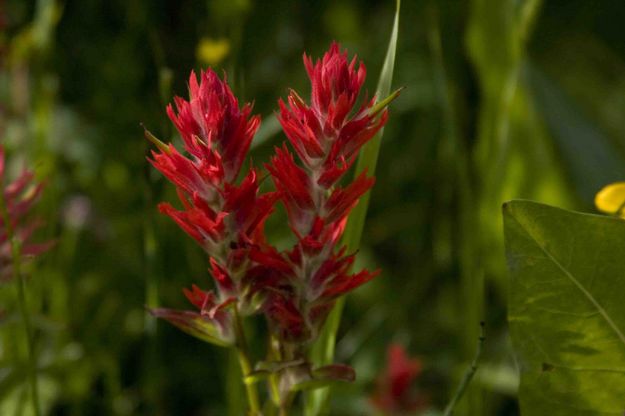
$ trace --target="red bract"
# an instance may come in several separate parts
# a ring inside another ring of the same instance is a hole
[[[295,91],[291,91],[287,104],[280,100],[280,121],[287,137],[305,166],[316,174],[311,177],[315,185],[328,189],[339,179],[353,163],[360,148],[380,130],[387,120],[387,110],[380,112],[374,111],[375,97],[370,100],[364,99],[360,107],[355,105],[366,76],[366,70],[363,63],[356,64],[357,57],[348,62],[347,51],[341,52],[338,43],[333,43],[322,59],[313,64],[312,59],[304,54],[304,62],[312,85],[311,104],[307,105]]]
[[[199,161],[205,161],[209,165],[223,169],[226,181],[230,182],[236,179],[249,148],[253,137],[260,125],[260,116],[250,116],[253,107],[249,103],[240,108],[236,99],[226,82],[219,79],[212,69],[201,72],[199,85],[195,72],[192,71],[189,80],[189,102],[179,97],[175,97],[177,113],[170,104],[167,108],[167,113],[179,131],[185,144],[185,149]],[[223,165],[211,163],[214,157],[223,158]]]
[[[5,186],[5,157],[4,148],[0,145],[0,182],[4,200],[4,204],[6,208],[10,226],[4,221],[4,215],[0,216],[0,281],[4,281],[13,277],[12,268],[12,252],[9,236],[12,232],[19,244],[21,256],[25,259],[29,259],[46,251],[52,246],[54,242],[34,243],[30,241],[32,234],[42,225],[41,221],[26,218],[38,199],[43,188],[42,184],[35,181],[33,173],[27,170],[22,171],[18,178]]]
[[[200,313],[159,309],[152,312],[156,315],[167,319],[184,330],[206,340],[217,339],[218,344],[232,343],[232,328],[226,307],[235,303],[243,314],[255,313],[261,303],[261,288],[247,276],[253,266],[249,258],[250,250],[264,240],[262,228],[266,218],[272,210],[277,197],[275,193],[260,195],[257,172],[251,168],[239,185],[235,183],[253,136],[259,126],[259,116],[250,117],[251,105],[246,103],[241,109],[225,81],[220,80],[212,70],[201,73],[199,84],[193,71],[189,83],[189,101],[175,97],[177,113],[170,104],[166,111],[178,129],[189,157],[178,152],[172,144],[166,145],[146,132],[147,137],[158,145],[159,151],[153,151],[150,162],[176,186],[183,208],[179,210],[168,203],[160,203],[159,209],[174,220],[182,229],[200,244],[210,257],[211,273],[216,283],[217,292],[204,292],[196,287],[185,295],[200,309]]]
[[[271,294],[267,312],[271,326],[281,339],[291,342],[308,342],[315,338],[337,298],[373,278],[378,273],[365,271],[355,274],[350,273],[355,255],[345,253],[345,249],[336,246],[343,233],[347,216],[362,195],[373,186],[375,180],[364,173],[348,186],[340,187],[337,182],[354,162],[360,148],[381,129],[387,118],[386,110],[374,108],[375,100],[364,99],[360,106],[356,105],[366,74],[365,67],[354,58],[350,62],[337,43],[333,43],[322,59],[314,63],[304,54],[304,61],[312,86],[311,103],[307,104],[296,92],[291,91],[287,105],[281,99],[279,119],[286,135],[303,165],[299,167],[286,146],[276,149],[276,154],[267,167],[286,207],[290,225],[299,241],[290,252],[278,253],[274,250],[255,254],[259,261],[282,278]]]
[[[164,308],[156,308],[151,310],[152,314],[157,317],[165,319],[183,331],[195,337],[211,343],[224,346],[228,346],[234,344],[234,336],[231,316],[224,310],[232,303],[237,301],[234,297],[219,304],[214,293],[203,291],[193,284],[192,290],[183,289],[184,293],[187,298],[199,311],[180,311]]]
[[[410,358],[407,354],[403,346],[396,344],[392,344],[388,347],[387,354],[387,368],[378,380],[377,390],[371,399],[372,404],[378,409],[382,411],[386,414],[411,414],[424,405],[423,400],[416,396],[412,389],[414,381],[421,372],[422,365],[419,360]]]

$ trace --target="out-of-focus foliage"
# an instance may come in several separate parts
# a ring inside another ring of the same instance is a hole
[[[28,283],[36,337],[42,403],[55,414],[225,414],[240,415],[241,380],[232,357],[156,322],[144,314],[144,305],[183,306],[180,287],[209,281],[206,258],[174,225],[155,211],[156,201],[176,199],[148,165],[140,121],[163,139],[174,135],[163,109],[174,94],[184,95],[189,69],[202,67],[209,57],[227,76],[241,100],[253,100],[264,121],[251,160],[260,167],[283,139],[273,115],[278,97],[286,97],[288,87],[306,90],[301,51],[318,56],[334,38],[368,62],[367,88],[372,93],[385,55],[395,1],[189,0],[100,1],[4,0],[1,4],[0,134],[17,170],[26,159],[48,186],[37,216],[47,219],[41,242],[53,236],[59,245],[31,270]],[[604,185],[625,177],[625,37],[622,33],[625,5],[621,2],[534,2],[530,0],[416,0],[403,3],[393,85],[407,87],[393,105],[383,141],[360,252],[362,263],[380,266],[384,274],[348,298],[337,340],[336,361],[353,364],[359,376],[354,384],[333,389],[330,414],[364,414],[373,411],[367,399],[383,366],[385,350],[391,340],[400,342],[425,365],[418,386],[434,409],[442,409],[471,358],[481,319],[487,321],[485,351],[474,384],[482,414],[516,415],[517,370],[510,351],[505,322],[506,277],[499,205],[509,198],[530,198],[568,208],[592,210],[593,195]],[[24,358],[13,287],[0,287],[0,414],[19,414],[26,391]],[[271,239],[285,246],[289,237],[271,230],[283,230],[284,214],[281,210],[266,224]],[[228,50],[205,48],[206,40],[227,42]]]

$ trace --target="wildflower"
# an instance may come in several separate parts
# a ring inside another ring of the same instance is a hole
[[[419,360],[410,358],[407,354],[403,346],[396,344],[391,344],[387,350],[387,367],[379,379],[378,378],[377,390],[371,398],[371,403],[379,410],[387,414],[412,414],[424,405],[423,400],[416,396],[412,388],[414,381],[421,373],[422,365]]]
[[[598,210],[613,215],[619,216],[625,218],[625,182],[618,182],[606,186],[595,196],[595,204]]]
[[[23,170],[17,179],[5,186],[5,169],[6,169],[4,148],[0,146],[0,182],[3,195],[2,208],[7,211],[0,218],[0,281],[6,281],[13,277],[13,258],[12,245],[10,239],[12,235],[19,247],[19,253],[22,260],[29,260],[53,247],[54,242],[34,243],[30,241],[34,232],[43,225],[42,221],[29,219],[27,217],[33,206],[39,198],[43,187],[42,183],[37,183],[34,179],[34,175],[31,171]]]
[[[348,215],[361,196],[373,186],[374,178],[367,177],[365,171],[350,184],[340,187],[338,182],[356,159],[359,149],[378,132],[387,120],[387,110],[375,107],[375,97],[356,105],[366,74],[365,66],[354,57],[350,62],[337,43],[333,43],[322,59],[315,62],[304,54],[304,63],[312,85],[311,100],[309,105],[294,91],[290,92],[287,103],[281,100],[279,120],[286,135],[301,163],[297,164],[286,145],[276,149],[276,153],[267,167],[286,208],[290,227],[298,240],[292,251],[282,253],[272,250],[252,253],[256,260],[282,277],[271,296],[266,311],[271,327],[280,339],[296,344],[307,343],[315,339],[336,299],[375,277],[379,273],[365,270],[354,274],[350,272],[355,257],[339,244]]]
[[[375,182],[364,172],[353,181],[343,186],[338,183],[355,161],[359,151],[382,127],[387,119],[386,107],[397,93],[377,103],[375,97],[357,104],[366,74],[366,68],[354,58],[350,61],[335,42],[322,59],[314,62],[304,54],[304,62],[312,84],[311,104],[307,104],[292,90],[286,103],[280,99],[280,123],[301,163],[297,163],[286,145],[278,149],[267,168],[278,192],[259,194],[258,172],[252,167],[237,181],[252,139],[260,124],[259,116],[251,116],[251,104],[240,106],[227,84],[211,70],[200,73],[200,82],[192,71],[189,83],[189,101],[176,96],[175,107],[168,105],[167,112],[182,138],[186,155],[170,144],[165,144],[146,131],[146,137],[157,146],[148,161],[176,186],[182,209],[165,202],[159,205],[160,211],[169,216],[204,249],[208,256],[216,290],[207,291],[195,286],[183,292],[196,310],[152,309],[152,314],[168,321],[191,335],[212,343],[236,348],[246,385],[250,414],[259,415],[261,407],[254,383],[264,377],[271,378],[271,400],[282,410],[287,409],[298,390],[325,386],[334,381],[354,381],[355,371],[346,365],[336,364],[313,368],[306,358],[305,349],[317,336],[337,298],[374,278],[379,273],[365,270],[353,274],[351,270],[356,257],[339,244],[350,211]],[[272,334],[268,359],[252,366],[240,317],[257,313],[265,313]],[[266,241],[262,226],[279,198],[285,206],[290,227],[298,240],[291,250],[279,251]]]
[[[215,39],[207,37],[203,37],[198,44],[196,50],[196,57],[199,62],[208,65],[218,65],[226,58],[230,51],[230,43],[228,39],[224,38]]]
[[[263,241],[263,223],[273,208],[276,197],[275,193],[259,195],[259,181],[256,169],[250,169],[239,185],[235,182],[238,177],[252,139],[260,124],[260,117],[251,115],[251,104],[246,104],[241,108],[226,82],[210,70],[200,73],[200,83],[193,71],[189,81],[189,101],[175,97],[176,110],[169,104],[167,113],[181,135],[188,156],[183,155],[171,144],[164,144],[146,131],[146,136],[157,144],[159,151],[153,151],[150,162],[175,185],[183,208],[179,210],[168,203],[160,203],[159,210],[170,217],[210,255],[211,273],[216,283],[217,292],[203,291],[196,287],[184,293],[200,312],[160,309],[152,311],[155,315],[166,319],[183,330],[206,340],[220,344],[228,344],[233,341],[231,324],[227,308],[235,305],[244,314],[251,314],[259,309],[261,302],[259,289],[247,276],[252,266],[249,257],[250,249]]]

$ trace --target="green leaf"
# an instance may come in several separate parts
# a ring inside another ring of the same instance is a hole
[[[231,337],[225,336],[216,321],[205,315],[191,311],[183,311],[164,308],[153,308],[148,311],[155,317],[164,319],[184,332],[206,342],[220,346],[227,347],[234,345]]]
[[[625,411],[625,303],[623,299],[625,288],[625,221],[620,219],[572,212],[528,201],[514,201],[503,205],[506,251],[511,278],[509,306],[509,322],[512,340],[517,356],[521,373],[519,396],[523,414],[535,416],[584,415],[623,415]]]
[[[323,329],[317,341],[313,346],[310,356],[312,362],[318,365],[328,364],[333,361],[337,333],[344,303],[344,298],[340,298],[331,312]],[[400,8],[400,0],[396,0],[396,8],[393,26],[385,58],[376,89],[376,96],[379,100],[389,96],[391,88],[397,46]],[[343,239],[348,251],[356,251],[359,247],[371,194],[367,192],[360,200],[349,216]],[[383,133],[383,128],[373,139],[362,148],[355,168],[355,177],[366,169],[369,175],[373,175],[375,171]],[[329,393],[328,389],[316,391],[306,396],[305,415],[310,416],[319,415],[327,399]]]

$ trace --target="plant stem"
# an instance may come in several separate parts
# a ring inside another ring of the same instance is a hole
[[[252,370],[251,362],[247,353],[247,343],[240,316],[238,310],[238,306],[235,304],[233,308],[234,312],[234,326],[236,339],[235,344],[237,351],[240,365],[244,379]],[[244,381],[251,415],[255,416],[259,416],[261,415],[258,395],[256,389],[255,384]]]
[[[478,363],[481,356],[483,344],[485,339],[484,332],[484,322],[480,322],[481,330],[481,334],[479,338],[475,356],[469,368],[465,373],[452,399],[446,408],[443,416],[451,416],[456,405],[460,399],[461,399],[470,383],[478,368]]]
[[[281,404],[281,400],[279,386],[279,375],[276,373],[272,373],[269,377],[269,384],[270,396],[274,407],[280,411]],[[278,362],[283,360],[282,355],[280,348],[279,341],[272,335],[270,335],[269,346],[269,360]]]
[[[0,209],[11,250],[13,271],[13,277],[17,280],[18,300],[18,305],[23,322],[26,338],[28,357],[28,375],[31,392],[31,396],[33,409],[36,416],[40,416],[40,410],[37,383],[36,362],[30,317],[28,310],[26,296],[26,284],[21,272],[21,250],[20,243],[16,237],[10,217],[6,201],[4,195],[4,186],[0,178]]]

